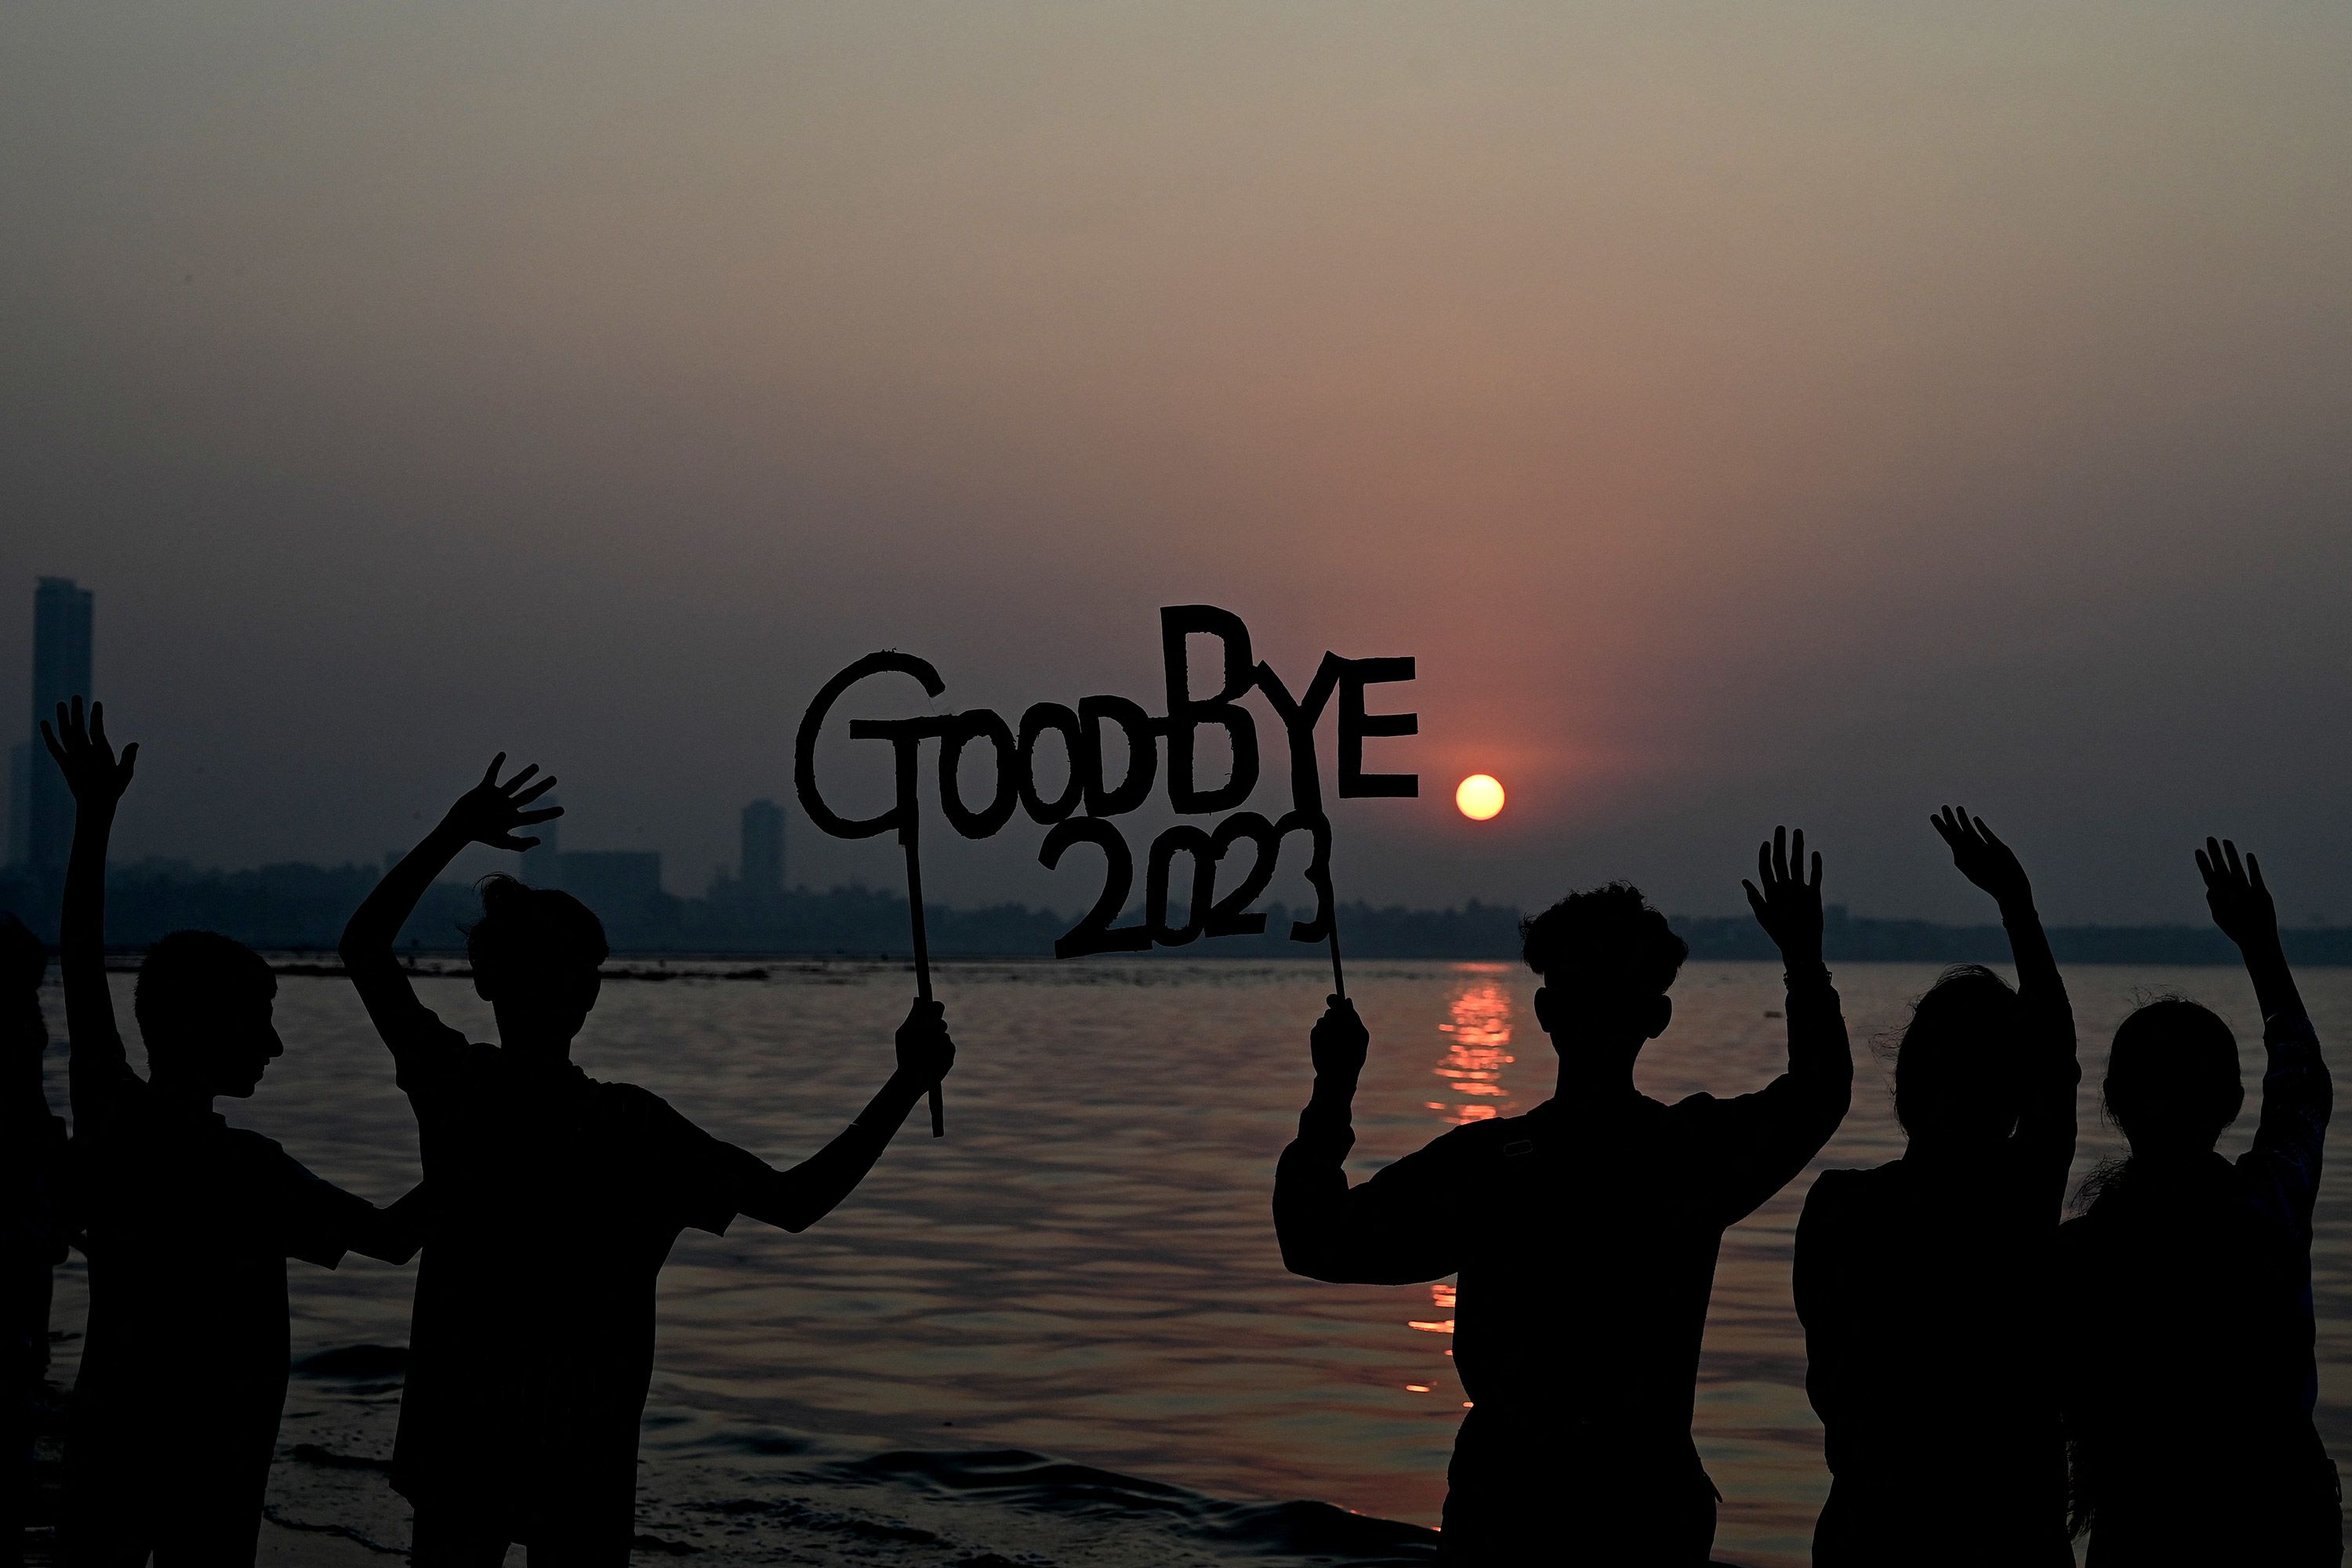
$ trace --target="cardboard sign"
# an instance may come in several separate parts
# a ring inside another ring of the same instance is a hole
[[[847,817],[827,803],[815,778],[814,746],[834,707],[856,685],[883,674],[909,677],[934,700],[946,684],[927,660],[890,650],[868,655],[840,671],[820,690],[801,721],[795,747],[795,791],[809,819],[828,835],[853,839],[896,832],[916,869],[922,748],[933,742],[939,793],[945,819],[964,837],[987,838],[1004,829],[1017,812],[1047,830],[1038,858],[1052,869],[1076,844],[1095,845],[1105,856],[1103,886],[1090,910],[1054,946],[1057,957],[1181,946],[1206,937],[1264,932],[1267,916],[1250,908],[1272,880],[1284,840],[1305,833],[1311,855],[1307,875],[1318,898],[1314,917],[1290,925],[1292,940],[1317,942],[1333,936],[1329,823],[1323,810],[1315,731],[1337,698],[1338,795],[1343,798],[1417,796],[1417,774],[1365,772],[1365,741],[1417,733],[1417,714],[1369,710],[1367,689],[1414,679],[1412,658],[1344,658],[1327,652],[1303,694],[1295,696],[1267,663],[1254,658],[1248,629],[1236,615],[1211,605],[1183,605],[1160,611],[1165,688],[1160,713],[1116,694],[1031,705],[1014,724],[988,709],[849,723],[850,737],[892,746],[896,799],[874,816]],[[1179,822],[1154,839],[1146,857],[1143,914],[1139,924],[1117,926],[1134,883],[1134,855],[1112,819],[1148,802],[1164,773],[1167,803],[1181,816],[1224,816],[1210,827]],[[1257,690],[1274,710],[1290,778],[1290,809],[1276,820],[1239,807],[1258,786],[1263,755],[1256,717],[1241,700]],[[1210,784],[1198,777],[1196,739],[1206,725],[1225,732],[1233,762],[1224,780]],[[1220,677],[1213,692],[1192,690],[1187,639],[1198,634],[1218,641]],[[1050,797],[1035,766],[1038,744],[1051,731],[1068,756],[1068,777]],[[989,784],[980,799],[966,798],[961,774],[966,753],[981,744],[990,752]],[[1220,889],[1224,861],[1245,844],[1251,856],[1231,884]],[[1173,917],[1180,857],[1187,860],[1181,924]],[[1114,779],[1108,740],[1116,729],[1124,758]],[[920,907],[914,910],[920,959]]]

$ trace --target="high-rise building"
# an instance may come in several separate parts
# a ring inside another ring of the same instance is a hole
[[[61,774],[41,752],[38,723],[52,715],[58,702],[92,695],[93,595],[67,578],[43,577],[37,584],[32,669],[32,721],[28,756],[24,864],[38,875],[61,876],[67,860],[74,814],[70,794]]]
[[[762,797],[742,807],[740,821],[740,885],[744,895],[754,901],[773,901],[781,899],[784,887],[784,852],[785,817],[782,810],[775,802]]]

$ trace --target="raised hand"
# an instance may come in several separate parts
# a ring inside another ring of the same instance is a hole
[[[1349,999],[1335,994],[1327,998],[1327,1010],[1314,1026],[1310,1036],[1310,1053],[1318,1080],[1352,1085],[1358,1080],[1367,1058],[1370,1041],[1369,1031]]]
[[[66,777],[78,805],[112,807],[126,791],[131,779],[138,750],[137,742],[124,747],[119,759],[104,731],[102,702],[90,702],[85,718],[83,698],[57,704],[55,723],[43,720],[39,727],[46,746]]]
[[[539,844],[539,837],[519,834],[518,829],[562,816],[562,806],[525,809],[558,782],[553,775],[530,783],[540,769],[533,763],[502,783],[497,778],[507,759],[502,752],[494,757],[480,782],[452,805],[442,826],[468,841],[509,850],[525,850]]]
[[[37,990],[47,971],[47,952],[39,940],[14,913],[0,913],[0,994],[19,994]]]
[[[926,1091],[940,1082],[952,1066],[956,1049],[945,1026],[941,1004],[919,999],[912,1004],[908,1014],[896,1033],[897,1068],[895,1076],[906,1086]]]
[[[1755,916],[1780,950],[1787,965],[1792,969],[1820,965],[1822,958],[1823,912],[1820,889],[1822,864],[1817,851],[1811,858],[1808,878],[1803,833],[1777,826],[1771,841],[1759,845],[1758,880],[1741,882]]]
[[[1965,809],[1946,805],[1929,820],[1951,851],[1956,868],[1974,885],[1993,897],[2003,909],[2030,907],[2032,897],[2030,880],[2015,853],[1993,834],[1979,817],[1971,816]]]
[[[2274,902],[2264,882],[2257,858],[2249,852],[2242,858],[2234,842],[2209,837],[2205,848],[2196,853],[2196,861],[2205,884],[2208,903],[2217,926],[2242,950],[2251,946],[2275,947],[2279,940]]]

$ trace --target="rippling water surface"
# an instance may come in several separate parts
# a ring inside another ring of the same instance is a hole
[[[641,1491],[645,1561],[676,1546],[707,1562],[1171,1564],[1286,1560],[1423,1561],[1431,1537],[1324,1510],[1257,1506],[1308,1499],[1417,1527],[1434,1524],[1462,1394],[1450,1365],[1451,1284],[1395,1288],[1320,1286],[1283,1273],[1267,1217],[1272,1170],[1308,1083],[1304,1040],[1327,984],[1317,963],[944,965],[937,983],[961,1047],[941,1142],[913,1121],[862,1189],[824,1225],[798,1237],[740,1220],[725,1238],[687,1232],[666,1271]],[[885,1077],[911,977],[895,967],[772,965],[765,978],[610,983],[574,1057],[594,1076],[640,1082],[720,1136],[786,1163],[828,1139]],[[1790,1247],[1808,1175],[1727,1237],[1709,1321],[1697,1412],[1697,1441],[1726,1499],[1717,1557],[1759,1568],[1796,1568],[1825,1486],[1789,1288]],[[1525,1110],[1549,1090],[1550,1050],[1531,1018],[1532,976],[1502,964],[1389,963],[1350,974],[1375,1044],[1358,1105],[1360,1177],[1463,1121]],[[275,1484],[280,1514],[395,1546],[406,1518],[381,1479],[397,1405],[398,1355],[351,1347],[404,1345],[411,1273],[357,1258],[332,1273],[293,1264],[297,1375]],[[341,979],[286,977],[278,1009],[289,1052],[232,1120],[265,1131],[324,1175],[384,1201],[417,1178],[415,1125],[354,995]],[[1760,964],[1690,964],[1677,985],[1675,1026],[1643,1055],[1642,1086],[1657,1097],[1752,1089],[1778,1071],[1784,1042],[1777,971]],[[2117,1149],[2092,1099],[2109,1034],[2139,994],[2175,990],[2213,1004],[2239,1028],[2252,1096],[2259,1090],[2258,1015],[2237,972],[2084,967],[2068,974],[2085,1042],[2084,1137],[2074,1175]],[[1882,1070],[1867,1049],[1935,975],[1928,966],[1845,965],[1838,976],[1861,1058],[1855,1109],[1816,1167],[1875,1163],[1900,1152]],[[2324,1430],[2340,1463],[2352,1458],[2345,1151],[2333,1139],[2317,1234]],[[2306,974],[2305,990],[2340,1071],[2352,1029],[2352,973]],[[488,1014],[462,979],[421,982],[425,1002],[478,1038],[491,1037]],[[61,1282],[56,1327],[78,1330],[84,1299],[79,1261]],[[2224,1149],[2243,1148],[2252,1110]]]

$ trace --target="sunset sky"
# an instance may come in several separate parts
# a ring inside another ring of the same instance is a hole
[[[0,16],[0,689],[23,690],[34,576],[68,574],[97,592],[99,687],[145,754],[120,845],[226,865],[371,858],[410,840],[499,747],[562,773],[567,847],[659,847],[680,893],[732,857],[736,806],[789,791],[793,725],[833,669],[886,645],[931,658],[957,706],[1158,693],[1157,606],[1206,601],[1238,611],[1296,686],[1322,653],[1416,656],[1422,734],[1372,753],[1423,775],[1420,800],[1352,802],[1338,819],[1342,897],[1532,901],[1622,875],[1678,912],[1732,912],[1759,834],[1799,821],[1831,858],[1831,894],[1866,913],[1985,918],[1926,826],[1939,801],[1975,805],[2025,852],[2053,920],[2201,919],[2189,845],[2224,830],[2263,849],[2290,920],[2352,913],[2352,7],[2334,4],[908,5],[226,3],[89,6],[36,0]],[[933,836],[932,895],[1084,907],[1094,879],[1034,866],[1041,829],[1020,820],[984,847]],[[892,881],[889,846],[823,842],[794,822],[793,879]],[[1452,803],[1466,773],[1499,777],[1507,808],[1474,825]]]

